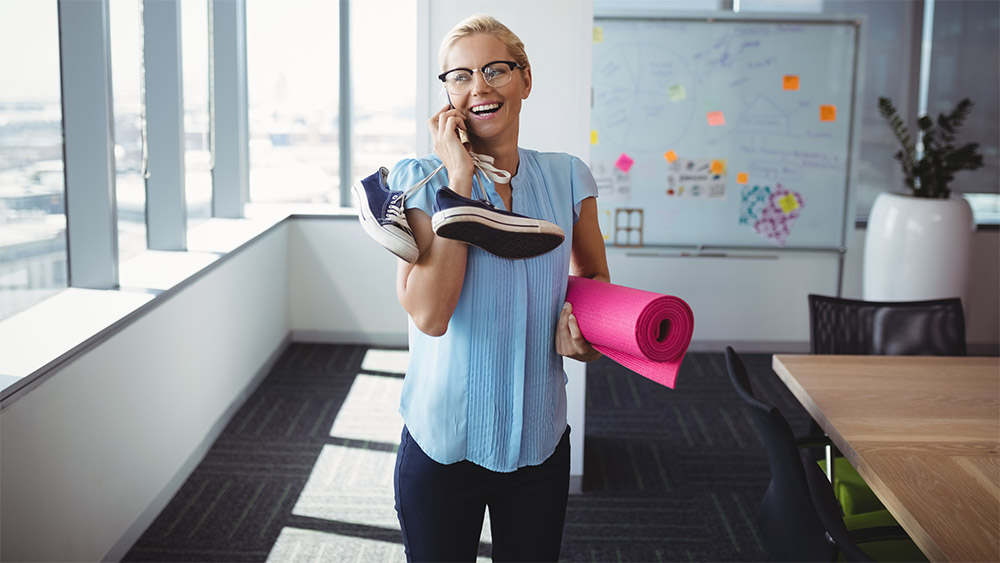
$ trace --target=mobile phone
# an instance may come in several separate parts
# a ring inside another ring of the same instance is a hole
[[[461,143],[466,144],[470,143],[466,129],[458,129],[457,133]],[[450,108],[454,110],[454,106],[450,99],[450,95],[446,89],[443,89],[445,93],[446,98]]]

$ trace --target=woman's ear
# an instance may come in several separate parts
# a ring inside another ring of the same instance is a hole
[[[530,67],[522,69],[523,78],[522,83],[522,99],[527,99],[530,93],[532,84],[531,73],[531,68]]]

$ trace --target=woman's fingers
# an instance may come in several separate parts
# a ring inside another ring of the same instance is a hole
[[[556,350],[558,354],[581,361],[592,361],[602,356],[583,336],[576,319],[572,312],[572,305],[567,302],[560,313],[556,331]]]

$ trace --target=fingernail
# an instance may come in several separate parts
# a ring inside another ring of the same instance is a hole
[[[569,302],[565,302],[563,306],[563,311],[571,307],[569,306],[571,306]]]

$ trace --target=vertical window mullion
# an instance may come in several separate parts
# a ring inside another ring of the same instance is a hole
[[[60,44],[66,197],[69,286],[107,290],[118,286],[117,210],[115,190],[115,171],[110,46],[109,0],[88,1],[60,0],[58,4],[60,28]]]
[[[181,50],[181,27],[180,0],[143,1],[145,99],[143,100],[146,125],[146,145],[148,149],[146,182],[147,228],[148,248],[152,250],[184,250],[186,246],[186,202],[184,148],[184,119]]]
[[[352,134],[351,130],[352,108],[351,94],[350,49],[350,0],[340,1],[339,28],[340,47],[339,51],[340,75],[339,87],[340,91],[340,101],[338,124],[338,134],[340,161],[340,190],[340,206],[345,207],[351,207],[352,159],[351,144]]]
[[[210,44],[211,85],[210,100],[212,126],[211,144],[213,163],[212,169],[213,185],[212,208],[214,217],[242,218],[249,191],[248,183],[249,171],[249,143],[247,109],[245,0],[213,0],[210,4],[211,17]]]

